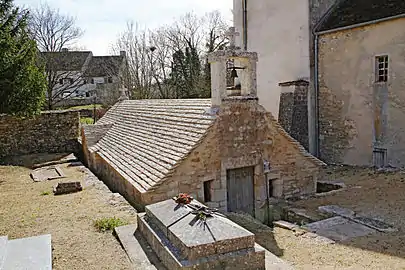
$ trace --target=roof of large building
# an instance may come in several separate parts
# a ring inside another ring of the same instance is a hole
[[[89,51],[62,51],[60,52],[41,52],[41,57],[45,60],[47,69],[55,70],[60,71],[81,71],[88,58],[93,53]]]
[[[119,55],[117,56],[94,56],[91,60],[88,68],[85,73],[86,76],[93,77],[102,77],[107,76],[118,75],[120,70],[120,68],[123,62],[124,58],[124,57]]]
[[[325,31],[373,21],[400,15],[405,13],[405,0],[340,0],[340,2],[333,7],[329,15],[325,19],[325,20],[317,30],[320,31]]]
[[[215,114],[211,114],[211,99],[184,99],[182,100],[128,100],[115,104],[96,125],[114,124],[108,131],[90,150],[95,151],[123,176],[134,184],[139,191],[146,192],[156,186],[180,164],[205,136],[215,120]]]

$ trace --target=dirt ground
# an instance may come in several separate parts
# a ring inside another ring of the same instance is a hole
[[[351,209],[357,213],[382,220],[394,226],[399,230],[394,233],[377,233],[368,236],[356,238],[343,242],[332,244],[323,243],[306,235],[279,228],[270,229],[254,223],[240,224],[256,234],[257,242],[292,265],[296,269],[399,269],[405,269],[405,174],[400,172],[392,173],[379,173],[370,169],[339,167],[327,169],[325,180],[335,180],[347,184],[346,189],[329,196],[298,201],[294,203],[296,208],[301,208],[316,212],[318,206],[332,204]]]
[[[129,259],[120,245],[111,232],[101,233],[94,228],[93,221],[100,218],[118,217],[130,223],[136,222],[135,214],[118,208],[106,202],[99,188],[92,186],[85,187],[82,192],[67,195],[53,196],[52,187],[59,182],[73,180],[83,181],[85,174],[76,167],[69,167],[65,164],[60,166],[68,178],[36,183],[30,177],[30,169],[25,167],[9,166],[0,166],[0,235],[8,235],[9,239],[20,238],[46,234],[51,234],[52,238],[53,269],[88,269],[132,269]],[[50,195],[43,195],[48,191]]]

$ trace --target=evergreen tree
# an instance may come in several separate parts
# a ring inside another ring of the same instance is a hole
[[[185,53],[181,50],[176,51],[173,55],[173,63],[171,69],[171,81],[175,94],[175,98],[195,98],[204,97],[204,95],[201,87],[201,83],[203,79],[203,76],[201,68],[201,63],[196,49],[192,47],[186,47]]]
[[[27,28],[28,11],[22,11],[13,5],[13,0],[0,0],[0,113],[5,113],[23,116],[27,116],[39,113],[44,101],[44,96],[46,88],[46,80],[43,69],[37,66],[38,52],[36,48],[36,43],[30,37]]]

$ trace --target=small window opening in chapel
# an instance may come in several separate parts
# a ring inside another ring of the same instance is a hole
[[[211,181],[206,181],[203,183],[204,195],[204,201],[207,202],[211,202],[212,200],[212,194],[213,180],[209,180]]]
[[[376,82],[387,82],[388,80],[388,71],[389,59],[387,55],[383,55],[385,56],[377,56],[376,59]]]

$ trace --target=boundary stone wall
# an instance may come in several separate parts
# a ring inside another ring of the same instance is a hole
[[[76,111],[48,111],[34,117],[28,118],[19,118],[8,115],[0,115],[0,158],[10,156],[14,156],[39,153],[65,153],[69,152],[77,153],[80,149],[78,139],[80,132],[80,113]]]

